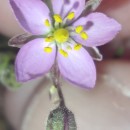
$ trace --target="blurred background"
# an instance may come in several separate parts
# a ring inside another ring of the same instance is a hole
[[[17,53],[19,49],[17,48],[12,48],[8,46],[8,40],[12,37],[16,35],[20,34],[24,32],[17,23],[9,5],[8,0],[0,0],[0,130],[37,130],[35,129],[43,130],[42,125],[44,126],[44,115],[47,119],[47,114],[50,104],[47,104],[47,100],[49,103],[48,94],[48,88],[43,86],[48,86],[49,82],[46,78],[41,78],[24,84],[20,84],[15,81],[14,68],[14,61]],[[127,127],[126,123],[130,117],[130,112],[128,111],[130,108],[130,85],[130,26],[129,22],[130,18],[129,11],[130,13],[130,0],[103,0],[102,5],[96,10],[105,13],[109,16],[116,19],[122,26],[122,30],[114,40],[107,44],[99,48],[104,58],[103,62],[97,63],[98,73],[100,80],[98,80],[97,86],[104,86],[104,82],[102,78],[100,78],[102,73],[109,74],[111,79],[113,75],[115,79],[119,78],[119,81],[126,86],[127,90],[125,90],[125,97],[127,96],[127,98],[121,97],[118,90],[112,89],[106,87],[106,90],[98,87],[92,93],[93,96],[98,95],[99,99],[104,97],[103,92],[109,92],[106,94],[109,94],[105,101],[100,102],[100,109],[104,108],[103,110],[113,113],[113,109],[110,111],[105,108],[104,107],[104,102],[106,102],[108,98],[109,102],[113,102],[113,99],[117,101],[115,106],[116,106],[123,103],[123,107],[121,107],[119,113],[125,109],[124,115],[120,115],[120,119],[125,119],[125,123],[116,121],[117,125],[107,125],[113,130],[120,130],[118,129],[114,129],[120,123],[120,128],[123,127],[123,130],[130,130],[130,126]],[[68,91],[70,91],[70,95],[73,95],[73,92],[78,93],[80,92],[79,99],[85,98],[87,94],[83,94],[82,95],[83,91],[76,88],[69,88],[65,88],[65,96]],[[105,79],[108,80],[105,85],[112,86],[116,84],[120,90],[124,92],[124,89],[120,88],[118,83],[114,84],[110,84],[110,79]],[[73,110],[73,106],[70,102],[74,100],[70,96],[70,100],[69,98],[65,99],[69,102],[68,104]],[[94,100],[89,93],[86,97],[93,102],[97,97]],[[79,112],[78,114],[77,109],[81,109],[75,105],[76,109],[74,108],[75,113],[80,117]],[[91,126],[87,128],[89,128],[92,130],[99,130],[93,128],[95,127]],[[87,126],[83,126],[82,130],[86,130]],[[114,96],[111,100],[109,97],[112,94]],[[40,112],[43,111],[42,115],[43,117],[40,117]],[[103,118],[108,119],[108,117],[103,116]],[[105,130],[102,126],[100,130]],[[45,97],[40,96],[38,95],[43,95],[44,93]],[[45,108],[42,110],[38,107]],[[32,111],[34,111],[35,115],[33,115]],[[118,112],[115,116],[119,116]],[[32,112],[32,115],[27,113]],[[103,97],[99,97],[100,94]],[[37,101],[40,104],[36,104]],[[39,92],[42,90],[42,93]],[[28,114],[30,117],[27,117]],[[119,93],[119,97],[117,96]],[[85,120],[87,120],[85,116]]]

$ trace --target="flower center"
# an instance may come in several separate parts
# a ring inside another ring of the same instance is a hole
[[[51,53],[53,50],[52,46],[50,45],[55,44],[57,47],[59,52],[62,56],[66,57],[70,56],[68,54],[72,49],[76,51],[79,51],[82,47],[83,46],[79,43],[76,43],[76,42],[73,38],[72,36],[75,35],[80,35],[78,36],[84,40],[87,40],[88,38],[88,34],[84,31],[84,27],[81,25],[75,26],[77,27],[69,26],[68,25],[67,29],[63,27],[66,27],[67,22],[68,22],[74,19],[75,18],[75,14],[74,12],[70,12],[64,19],[58,14],[55,14],[53,15],[54,23],[50,23],[50,22],[47,18],[44,22],[44,24],[45,26],[50,28],[50,33],[48,33],[45,39],[45,42],[49,43],[47,47],[44,47],[44,51],[47,53]],[[70,45],[71,44],[73,45]]]
[[[54,37],[55,41],[59,43],[63,43],[67,41],[68,41],[69,37],[69,31],[66,29],[61,28],[57,30],[54,32]]]

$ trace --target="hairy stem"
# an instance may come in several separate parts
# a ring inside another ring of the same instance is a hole
[[[50,112],[47,123],[46,130],[77,130],[77,125],[76,123],[74,114],[65,106],[65,103],[61,88],[60,75],[60,71],[59,71],[57,63],[55,61],[55,63],[51,70],[51,77],[53,84],[57,90],[57,93],[60,99],[60,102],[58,107],[52,111]]]
[[[65,103],[63,95],[61,88],[60,75],[60,71],[59,71],[57,63],[55,63],[51,71],[51,75],[52,81],[55,87],[57,88],[60,99],[60,105],[61,107],[65,106]]]

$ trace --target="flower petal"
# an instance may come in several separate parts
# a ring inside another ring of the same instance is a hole
[[[58,64],[61,74],[68,80],[73,83],[85,88],[93,88],[95,86],[96,76],[96,71],[94,63],[91,57],[88,53],[84,48],[80,48],[82,49],[75,51],[77,50],[71,50],[67,51],[68,53],[68,57],[66,57],[62,56],[59,52],[58,55]]]
[[[78,42],[85,45],[86,46],[91,46],[89,47],[95,46],[99,46],[105,44],[113,39],[116,35],[121,29],[121,25],[116,21],[115,20],[108,17],[102,13],[91,13],[91,14],[85,17],[83,17],[76,21],[73,25],[73,26],[77,26],[80,25],[84,26],[85,31],[88,35],[88,39],[87,40],[83,40],[78,34],[73,36],[74,39]]]
[[[44,25],[44,21],[47,19],[50,20],[49,15],[50,12],[47,6],[40,0],[10,0],[10,3],[15,15],[19,22],[25,30],[33,34],[39,35],[42,34],[48,33],[49,29],[49,28]]]
[[[53,8],[55,14],[59,14],[63,17],[62,18],[66,17],[69,12],[74,12],[75,14],[75,18],[77,18],[82,12],[85,7],[85,0],[52,0],[52,4]]]
[[[56,51],[56,47],[53,45],[52,47],[53,49],[51,53],[48,53],[44,52],[44,47],[47,47],[47,42],[46,44],[43,38],[39,38],[31,41],[24,45],[20,50],[16,58],[15,65],[15,67],[16,77],[18,81],[23,82],[33,79],[46,73],[47,73],[52,66],[54,62],[55,58]]]

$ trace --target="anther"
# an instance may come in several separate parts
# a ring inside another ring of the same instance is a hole
[[[48,27],[50,26],[50,23],[48,19],[47,18],[44,22],[44,25]]]
[[[77,33],[81,33],[83,30],[83,26],[79,25],[81,26],[77,26],[75,29],[76,34]]]
[[[46,53],[51,53],[52,52],[52,48],[50,47],[45,47],[44,50]]]
[[[74,50],[78,50],[77,51],[81,49],[82,47],[82,45],[81,44],[77,44],[74,46]]]
[[[75,13],[74,12],[70,12],[67,16],[67,19],[70,20],[74,19],[75,15]]]
[[[54,37],[52,36],[47,37],[45,38],[45,42],[53,42],[54,41]]]
[[[59,53],[65,57],[68,57],[68,53],[62,49],[61,50],[60,48]]]
[[[53,17],[56,22],[58,23],[62,23],[63,21],[60,15],[56,14],[53,16]]]
[[[82,32],[80,35],[82,39],[87,40],[88,38],[88,36],[86,32]]]

